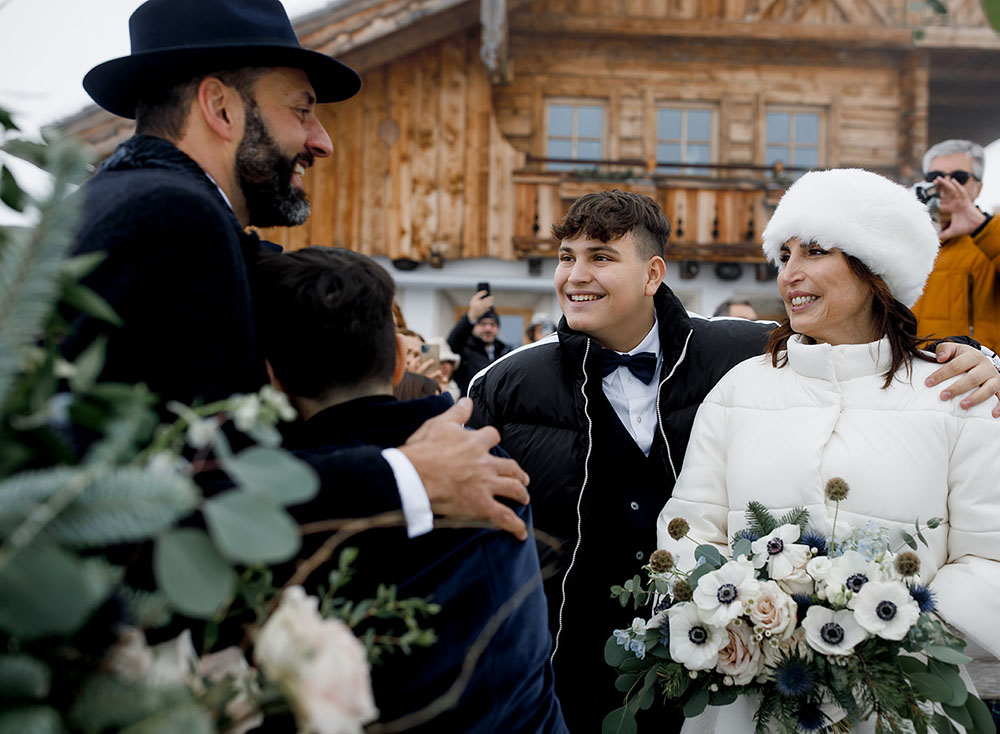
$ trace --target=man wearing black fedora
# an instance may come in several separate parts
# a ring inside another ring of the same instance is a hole
[[[77,238],[76,253],[103,251],[105,258],[85,282],[108,301],[125,323],[117,329],[89,317],[78,317],[65,352],[72,358],[101,334],[108,338],[103,380],[147,384],[163,401],[208,402],[239,392],[253,392],[266,382],[264,362],[255,333],[252,292],[258,252],[275,246],[261,241],[247,226],[292,226],[305,222],[311,208],[303,187],[303,173],[316,159],[331,155],[334,146],[316,115],[316,104],[345,100],[358,92],[362,83],[355,71],[326,55],[302,48],[279,0],[147,0],[130,17],[131,55],[99,64],[84,77],[84,87],[100,107],[136,122],[136,135],[121,144],[84,187],[83,219]],[[362,447],[343,452],[344,487],[365,487],[356,497],[345,497],[344,517],[402,508],[412,534],[430,529],[434,512],[486,518],[524,538],[525,525],[496,495],[527,503],[526,476],[513,461],[489,455],[497,433],[464,431],[472,406],[466,401],[418,430],[413,440],[394,452]]]

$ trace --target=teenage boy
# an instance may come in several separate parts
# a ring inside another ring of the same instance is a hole
[[[546,608],[535,544],[518,541],[507,532],[487,529],[439,529],[410,540],[403,527],[367,531],[350,542],[360,547],[356,577],[344,592],[369,597],[377,583],[396,584],[399,597],[423,597],[441,605],[441,612],[425,621],[439,637],[434,646],[389,655],[373,669],[373,688],[382,721],[390,721],[423,708],[446,692],[460,676],[467,655],[488,624],[498,624],[454,707],[411,731],[566,733],[548,656],[551,640],[545,620]],[[304,420],[287,437],[286,445],[312,464],[326,480],[325,467],[341,448],[361,443],[388,448],[402,445],[425,421],[446,411],[453,403],[449,396],[437,396],[396,403],[392,390],[404,373],[403,340],[396,334],[391,311],[394,287],[391,277],[368,257],[346,250],[309,248],[261,258],[257,288],[258,328],[273,383],[286,393]],[[293,509],[299,519],[312,522],[336,516],[337,493],[360,491],[324,481],[320,494],[311,502]],[[329,568],[315,571],[306,587],[325,582]],[[511,504],[530,529],[531,508]],[[307,539],[306,555],[323,541]]]
[[[623,694],[614,690],[614,671],[603,661],[603,647],[613,629],[627,626],[629,615],[609,593],[609,588],[638,574],[655,546],[655,522],[681,468],[694,416],[703,398],[734,364],[761,353],[772,324],[735,319],[710,320],[690,315],[664,282],[664,253],[670,225],[655,202],[643,195],[615,190],[587,194],[576,201],[553,233],[560,244],[554,284],[564,316],[555,334],[513,352],[477,374],[469,387],[475,410],[470,425],[495,425],[505,448],[532,477],[534,518],[538,527],[564,541],[557,572],[546,582],[557,687],[569,728],[576,734],[600,731],[603,717],[622,704]],[[986,358],[969,349],[939,371],[955,374],[975,363],[977,372],[956,388],[956,395],[986,378],[985,389],[973,397],[981,402],[998,390],[1000,378]],[[671,724],[662,720],[660,730],[669,732]],[[950,356],[956,345],[938,350]]]

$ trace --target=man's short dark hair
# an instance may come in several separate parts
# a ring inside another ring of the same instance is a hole
[[[727,299],[718,305],[713,314],[713,317],[726,316],[730,316],[730,308],[735,305],[749,306],[749,307],[753,308],[753,304],[748,300],[742,299]]]
[[[255,289],[255,308],[258,333],[262,348],[276,375],[286,389],[295,395],[313,399],[322,399],[334,390],[348,388],[370,380],[391,381],[396,363],[395,329],[391,309],[395,288],[393,280],[385,270],[368,257],[348,250],[322,247],[311,247],[288,253],[262,255],[259,261]]]
[[[648,196],[614,189],[586,194],[574,201],[561,223],[553,226],[553,236],[560,241],[577,239],[583,237],[607,243],[617,240],[629,233],[633,232],[641,257],[648,258],[664,255],[670,231],[670,223],[656,202]]]
[[[231,70],[222,70],[191,76],[173,83],[154,85],[140,96],[136,103],[136,133],[156,136],[172,141],[178,141],[182,136],[190,105],[196,95],[200,81],[210,76],[218,78],[225,84],[237,90],[245,104],[253,103],[253,84],[266,71],[267,67],[247,67]]]

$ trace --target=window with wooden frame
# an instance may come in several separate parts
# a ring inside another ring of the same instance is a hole
[[[713,169],[691,165],[668,165],[673,164],[699,164],[712,163],[716,161],[717,118],[716,109],[713,105],[678,103],[662,103],[657,107],[656,151],[657,173],[680,175],[711,175]]]
[[[816,108],[782,107],[768,106],[766,113],[766,141],[765,164],[770,166],[779,161],[789,167],[813,169],[821,167],[824,156],[824,148],[823,144],[825,122],[823,110]]]
[[[603,159],[605,134],[605,104],[596,100],[574,99],[551,99],[546,102],[546,158],[561,159],[569,159],[577,161],[596,161]],[[576,164],[568,162],[551,162],[546,164],[549,170],[569,170],[592,167],[597,164]]]

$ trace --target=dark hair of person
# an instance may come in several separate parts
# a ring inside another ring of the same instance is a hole
[[[264,353],[283,386],[295,395],[312,399],[322,399],[334,390],[348,388],[370,380],[391,381],[396,363],[396,340],[391,308],[395,287],[388,273],[368,257],[351,251],[324,247],[311,247],[293,252],[261,255],[258,261],[255,288],[255,312],[258,336]]]
[[[583,237],[607,243],[620,239],[631,231],[634,235],[640,256],[646,259],[656,256],[663,257],[670,232],[670,223],[656,202],[648,196],[614,189],[586,194],[574,201],[561,223],[554,225],[552,231],[553,237],[558,240],[573,240]]]
[[[237,90],[243,102],[248,105],[253,102],[253,84],[266,71],[267,67],[248,67],[237,69],[202,73],[171,84],[153,86],[141,94],[136,104],[136,134],[152,135],[176,142],[182,137],[190,106],[197,93],[198,87],[202,80],[210,76]]]
[[[913,373],[911,367],[913,358],[934,362],[934,358],[921,351],[921,347],[927,340],[917,336],[917,319],[911,310],[894,298],[882,278],[876,275],[860,260],[850,255],[843,253],[852,272],[867,285],[873,295],[872,304],[873,321],[876,332],[887,338],[891,352],[891,363],[884,375],[883,389],[889,387],[894,376],[900,368],[905,367],[907,378]],[[787,362],[786,346],[789,338],[795,334],[786,318],[771,332],[765,353],[770,354],[773,367],[783,367]]]
[[[748,306],[752,308],[753,304],[748,300],[740,300],[730,299],[724,301],[718,305],[713,314],[713,317],[728,316],[730,311],[730,308],[735,305],[739,305]]]
[[[405,371],[401,380],[395,387],[393,392],[397,400],[404,401],[412,400],[439,394],[440,392],[440,386],[432,379],[416,373]]]

